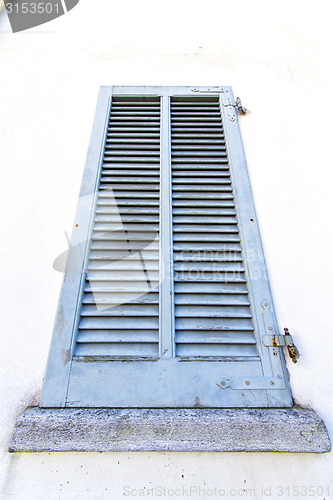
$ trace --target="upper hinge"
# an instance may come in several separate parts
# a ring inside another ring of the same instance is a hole
[[[288,350],[289,355],[293,362],[296,363],[299,356],[299,352],[293,341],[293,339],[289,332],[288,328],[284,328],[285,335],[275,335],[277,334],[269,335],[264,335],[262,339],[264,345],[268,347],[281,347],[286,346]]]
[[[243,107],[242,104],[240,97],[237,97],[235,103],[235,105],[237,109],[240,114],[246,114],[247,111],[246,108]]]
[[[234,102],[231,94],[227,88],[226,90],[221,93],[221,100],[224,108],[226,108],[227,114],[228,117],[230,121],[234,122],[236,121],[237,113],[238,112],[242,114],[246,114],[246,110],[242,105],[241,101],[239,97],[237,97],[235,102]]]

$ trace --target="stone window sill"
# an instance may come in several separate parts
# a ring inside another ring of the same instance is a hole
[[[275,409],[255,409],[251,408],[233,409],[99,409],[82,408],[48,409],[33,407],[26,410],[17,420],[9,450],[10,452],[91,451],[99,452],[108,451],[162,451],[189,452],[193,451],[244,452],[269,452],[320,453],[329,452],[331,448],[330,440],[324,423],[313,410],[295,406],[291,408]]]

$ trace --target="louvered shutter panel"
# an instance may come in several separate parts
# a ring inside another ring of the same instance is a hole
[[[116,407],[238,407],[291,406],[292,402],[282,349],[266,342],[271,336],[278,333],[241,141],[232,93],[229,87],[202,88],[178,87],[106,87],[101,89],[72,240],[70,263],[76,261],[75,270],[68,265],[60,300],[41,402],[41,406]]]

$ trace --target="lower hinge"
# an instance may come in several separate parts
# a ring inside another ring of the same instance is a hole
[[[284,328],[285,335],[264,335],[262,339],[265,346],[270,347],[282,347],[286,346],[290,357],[294,363],[297,363],[297,359],[300,357],[299,352],[293,341],[293,339],[289,332],[288,328]]]

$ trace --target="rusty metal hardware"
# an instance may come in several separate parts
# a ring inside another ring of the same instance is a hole
[[[263,335],[263,341],[264,345],[268,347],[274,347],[274,348],[286,346],[288,350],[289,356],[295,364],[300,355],[298,350],[293,341],[293,339],[289,332],[288,328],[284,328],[284,335],[278,335],[274,334],[270,335]]]
[[[288,328],[284,328],[285,345],[287,346],[288,352],[290,357],[294,363],[297,363],[297,358],[299,357],[299,353],[297,347],[294,345],[292,337],[289,332]]]

